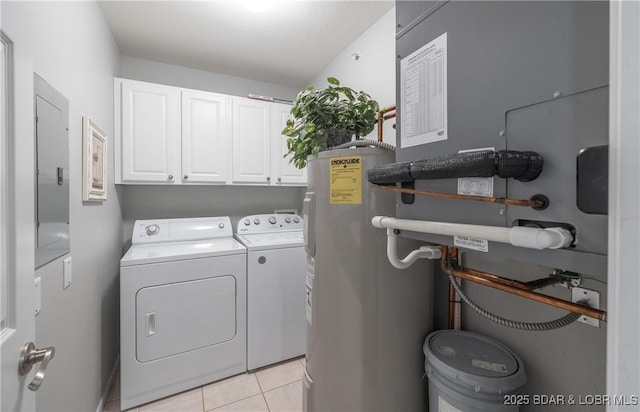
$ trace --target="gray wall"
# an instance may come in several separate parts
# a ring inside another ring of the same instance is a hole
[[[118,75],[121,66],[119,50],[96,3],[2,2],[2,27],[14,42],[16,50],[16,106],[17,130],[27,131],[18,137],[18,141],[33,141],[33,71],[41,76],[69,100],[70,219],[71,254],[73,261],[73,283],[67,290],[62,290],[62,259],[57,260],[39,269],[35,275],[42,277],[42,311],[36,318],[36,342],[39,347],[56,346],[56,356],[47,371],[46,380],[36,395],[37,411],[91,411],[96,409],[118,356],[118,265],[122,241],[121,231],[122,223],[118,194],[113,183],[113,76]],[[109,168],[108,201],[96,204],[83,204],[81,192],[82,115],[88,115],[106,131],[109,137]],[[34,152],[19,150],[16,159],[17,189],[27,209],[32,208],[34,180]],[[18,224],[17,231],[34,233],[33,220]],[[29,263],[33,274],[33,252]],[[33,248],[32,244],[18,247]]]
[[[131,186],[123,185],[121,204],[124,221],[123,234],[125,251],[129,247],[132,231],[132,225],[136,219],[163,218],[177,218],[211,216],[230,216],[234,224],[240,218],[249,214],[272,213],[274,209],[287,208],[301,210],[304,188],[296,187],[224,186]],[[285,86],[192,69],[125,56],[122,59],[122,77],[124,78],[239,96],[244,96],[251,93],[293,100],[299,91]]]

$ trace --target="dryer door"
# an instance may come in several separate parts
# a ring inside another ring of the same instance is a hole
[[[229,275],[219,277],[141,288],[136,295],[136,357],[139,362],[147,362],[225,342],[234,338],[236,334],[236,279]]]

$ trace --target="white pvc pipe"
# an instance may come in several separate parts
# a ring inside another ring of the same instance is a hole
[[[497,242],[511,244],[515,246],[536,249],[557,249],[570,246],[573,242],[573,236],[568,230],[558,227],[544,229],[540,228],[520,227],[507,228],[501,227],[441,222],[400,219],[382,216],[377,216],[372,219],[373,226],[380,228],[396,229],[422,233],[450,236],[460,236]]]
[[[389,228],[387,230],[387,254],[389,262],[398,269],[405,269],[412,265],[416,260],[421,258],[432,259],[439,259],[441,256],[441,252],[438,247],[430,246],[423,246],[409,253],[404,259],[400,259],[397,254],[397,237],[393,229]]]

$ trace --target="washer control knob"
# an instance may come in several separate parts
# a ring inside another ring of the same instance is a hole
[[[270,216],[268,220],[270,224],[275,224],[277,221],[275,217],[274,216]]]
[[[158,225],[156,224],[152,224],[147,226],[146,225],[145,231],[146,229],[146,233],[148,236],[152,236],[157,235],[160,229]]]
[[[248,219],[244,219],[243,223],[244,223],[245,226],[249,226],[251,223],[252,222]]]
[[[286,217],[285,220],[286,223],[291,223],[291,219],[290,217]]]
[[[300,221],[299,217],[294,217],[293,219],[294,223],[299,223]]]
[[[221,224],[220,222],[218,226],[220,229],[224,229],[225,225],[225,224],[221,222]]]
[[[256,218],[255,220],[254,218],[254,224],[259,225],[260,223],[260,219]]]

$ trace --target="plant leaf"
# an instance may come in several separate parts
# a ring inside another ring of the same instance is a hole
[[[337,86],[341,85],[340,84],[339,80],[334,77],[328,77],[327,80],[327,82],[333,85]]]

